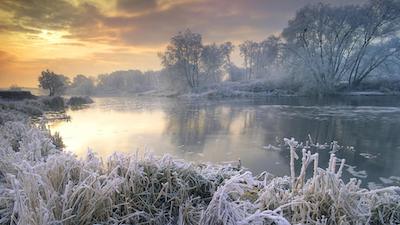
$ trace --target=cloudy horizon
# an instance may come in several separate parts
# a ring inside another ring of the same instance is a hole
[[[156,54],[163,50],[173,35],[182,30],[190,29],[194,32],[202,34],[204,43],[231,41],[236,44],[246,40],[261,40],[272,34],[278,34],[287,24],[288,20],[294,16],[297,10],[308,4],[320,2],[320,0],[286,0],[282,1],[272,0],[223,0],[219,1],[207,0],[120,0],[106,1],[84,0],[55,1],[51,0],[2,0],[0,4],[0,40],[2,44],[0,48],[0,87],[8,87],[13,84],[26,87],[37,87],[37,78],[42,70],[47,69],[72,77],[78,74],[93,76],[118,70],[138,69],[143,70],[157,70],[161,68],[160,61]],[[337,0],[324,2],[336,5],[364,3],[364,0]],[[240,60],[236,51],[233,56],[233,61],[240,66]]]

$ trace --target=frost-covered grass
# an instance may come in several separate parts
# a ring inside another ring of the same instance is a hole
[[[20,114],[25,115],[29,117],[35,117],[42,116],[46,112],[64,112],[68,106],[73,107],[78,107],[87,104],[93,103],[92,99],[88,97],[70,97],[67,102],[63,97],[58,96],[50,97],[46,96],[42,96],[35,99],[15,100],[4,100],[0,98],[0,112],[14,112],[14,114]]]
[[[78,107],[86,104],[90,104],[94,102],[91,98],[86,96],[87,97],[75,96],[74,97],[70,97],[67,103],[72,107]]]
[[[333,152],[327,169],[322,169],[318,162],[318,154],[311,152],[307,146],[300,145],[293,139],[284,140],[290,148],[291,177],[275,177],[266,172],[256,176],[235,165],[196,164],[179,160],[167,155],[160,157],[149,154],[142,155],[132,154],[128,155],[116,153],[104,161],[93,153],[89,152],[86,159],[78,159],[71,154],[59,151],[53,142],[49,132],[42,127],[19,121],[15,118],[11,120],[4,118],[0,128],[0,224],[200,224],[204,225],[269,224],[281,225],[292,224],[400,224],[400,187],[393,187],[371,190],[361,188],[358,180],[352,179],[347,183],[340,179],[344,161],[337,159]],[[296,160],[301,160],[302,164],[300,171],[295,171],[294,164]]]
[[[0,112],[4,114],[4,113],[9,111],[10,115],[15,114],[33,116],[39,116],[43,114],[43,110],[45,107],[44,103],[38,100],[31,100],[13,101],[9,101],[1,100],[0,98]]]
[[[295,92],[286,88],[285,88],[283,84],[279,84],[263,79],[255,79],[257,80],[243,81],[227,81],[206,86],[195,89],[188,93],[181,95],[181,97],[200,98],[249,98],[271,96],[291,96],[295,94]]]
[[[42,116],[45,112],[50,111],[63,111],[67,108],[63,98],[58,96],[54,97],[45,97],[41,97],[34,99],[28,99],[16,101],[13,101],[0,99],[0,110],[3,112],[15,112],[12,114],[20,114],[25,115],[28,117],[35,117]]]

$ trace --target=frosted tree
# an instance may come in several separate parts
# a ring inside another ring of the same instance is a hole
[[[245,79],[245,69],[241,67],[239,67],[233,64],[230,64],[229,69],[228,67],[227,71],[229,75],[229,80],[232,81],[239,81]]]
[[[79,74],[74,77],[70,87],[71,87],[71,91],[74,93],[82,95],[92,95],[94,92],[95,88],[94,79],[90,77],[89,77]]]
[[[400,1],[396,0],[371,0],[369,4],[363,7],[359,15],[361,24],[360,34],[356,37],[358,38],[359,46],[356,52],[351,59],[352,64],[348,81],[349,86],[357,86],[379,66],[388,59],[400,51],[400,42],[398,36],[400,29]]]
[[[199,86],[199,70],[201,55],[203,48],[202,42],[202,38],[200,34],[194,33],[188,29],[183,32],[180,32],[172,38],[165,52],[159,55],[162,61],[162,65],[166,68],[175,70],[183,79],[186,79],[187,83],[190,88],[195,88]]]
[[[224,57],[225,65],[229,65],[228,66],[231,64],[231,60],[230,56],[234,49],[234,45],[230,42],[228,42],[230,41],[226,42],[220,45],[220,48],[222,52],[222,56]]]
[[[49,90],[49,96],[59,95],[63,93],[66,89],[69,83],[69,78],[63,75],[59,75],[54,73],[53,71],[46,70],[41,72],[41,76],[39,76],[39,86],[40,88]]]
[[[310,74],[320,89],[324,91],[332,91],[340,81],[347,79],[349,87],[357,86],[364,79],[375,69],[387,59],[400,50],[396,35],[399,30],[400,8],[400,2],[397,0],[372,0],[367,4],[362,6],[346,5],[348,6],[334,7],[324,4],[309,5],[298,11],[294,19],[290,20],[287,28],[283,31],[282,35],[286,42],[286,46],[289,52],[302,64],[306,70],[302,73]]]
[[[245,74],[246,79],[248,80],[252,79],[254,71],[255,53],[257,51],[255,51],[258,47],[258,43],[255,43],[257,42],[246,40],[248,41],[246,41],[239,45],[240,53],[240,54],[243,58],[244,62]]]
[[[206,77],[209,81],[216,82],[220,82],[222,78],[224,70],[228,68],[231,62],[230,59],[230,55],[233,50],[233,46],[229,41],[220,45],[214,44],[204,46],[202,51],[201,58],[201,69],[204,73]]]
[[[264,77],[271,72],[271,69],[277,61],[279,54],[281,46],[281,42],[279,37],[271,36],[266,39],[260,42],[249,41],[245,41],[245,42],[239,45],[240,50],[240,54],[243,58],[244,62],[244,66],[246,71],[246,76],[249,80],[256,77]]]
[[[98,91],[107,92],[129,92],[134,93],[146,91],[154,88],[157,82],[157,78],[154,77],[158,75],[150,72],[144,73],[139,70],[128,70],[126,71],[115,71],[109,74],[103,74],[98,76],[97,83],[97,87]]]
[[[272,70],[272,67],[277,63],[280,52],[281,44],[280,38],[275,36],[270,36],[265,40],[259,43],[258,44],[258,48],[255,49],[256,53],[252,55],[255,55],[255,67],[254,72],[255,70],[255,75],[259,77],[264,77],[270,74]]]

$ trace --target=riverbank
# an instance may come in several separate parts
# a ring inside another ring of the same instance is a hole
[[[35,117],[43,115],[46,112],[63,112],[70,107],[73,108],[78,108],[93,103],[93,100],[89,97],[74,97],[66,98],[58,96],[37,96],[33,95],[29,92],[25,91],[20,91],[10,92],[6,91],[7,95],[0,97],[0,109],[7,111],[15,111],[23,113],[29,116],[35,116]]]
[[[372,190],[361,188],[359,183],[355,178],[346,184],[341,178],[344,162],[332,155],[328,165],[318,165],[318,154],[313,153],[307,145],[301,145],[293,140],[284,140],[290,148],[291,176],[277,177],[265,172],[256,177],[237,163],[227,165],[191,163],[166,156],[127,154],[115,154],[104,161],[90,151],[83,161],[57,148],[44,126],[33,125],[29,120],[29,115],[2,110],[0,114],[1,118],[0,155],[0,224],[18,223],[23,224],[113,224],[117,223],[130,224],[297,224],[394,224],[400,223],[400,187],[390,187]],[[301,168],[293,166],[297,160],[301,161]],[[20,117],[26,117],[27,121],[21,122]],[[297,158],[302,154],[303,159]]]
[[[258,80],[242,81],[226,81],[219,83],[207,85],[191,89],[169,89],[151,90],[143,92],[121,92],[121,90],[116,90],[105,93],[98,92],[95,96],[106,96],[110,97],[123,96],[135,96],[158,97],[184,98],[187,99],[222,99],[237,98],[241,99],[248,98],[283,97],[313,97],[317,96],[321,97],[348,96],[396,96],[400,95],[400,87],[397,81],[392,85],[380,81],[379,85],[375,82],[362,84],[357,89],[348,89],[345,84],[333,91],[324,93],[313,89],[304,89],[299,85],[287,84],[283,82],[272,82],[267,80],[259,79]]]
[[[302,89],[300,85],[290,85],[283,82],[276,83],[265,80],[253,80],[249,81],[232,82],[228,81],[221,83],[197,88],[185,93],[176,94],[176,96],[186,98],[204,98],[213,99],[236,98],[249,98],[272,97],[313,97],[318,96],[323,97],[346,96],[396,96],[400,95],[400,87],[396,81],[393,85],[379,83],[380,85],[373,83],[366,83],[355,89],[347,89],[345,86],[336,88],[338,90],[327,93],[322,93],[316,90]]]
[[[284,82],[273,82],[263,79],[256,79],[247,81],[227,81],[203,86],[191,89],[184,89],[180,88],[172,89],[155,89],[141,92],[129,91],[124,91],[120,89],[101,91],[94,90],[91,96],[96,97],[133,97],[137,96],[152,97],[165,97],[172,98],[195,99],[228,99],[230,98],[245,99],[273,97],[329,97],[352,96],[400,96],[400,81],[396,80],[390,82],[387,80],[381,81],[365,82],[355,89],[348,89],[345,84],[337,88],[337,90],[329,93],[320,93],[316,90],[303,89],[300,85],[288,84]],[[30,88],[24,88],[23,91],[16,92],[29,92],[36,93],[40,95],[44,95],[43,90]],[[38,97],[29,93],[30,94],[23,97],[27,99]],[[9,96],[10,91],[3,90],[6,96]],[[74,94],[67,91],[68,95],[74,96]],[[82,99],[88,99],[88,97],[78,97]],[[90,100],[84,104],[92,102]],[[10,96],[15,99],[15,96]]]

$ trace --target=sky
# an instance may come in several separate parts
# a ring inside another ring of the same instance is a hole
[[[38,77],[42,70],[49,69],[61,74],[72,77],[78,74],[94,76],[119,70],[138,69],[145,71],[150,70],[159,70],[161,66],[157,53],[164,50],[171,37],[180,31],[190,29],[194,32],[202,34],[204,43],[220,43],[230,41],[236,44],[246,40],[260,41],[272,34],[278,34],[287,24],[288,20],[294,16],[297,10],[306,5],[322,1],[333,5],[354,4],[362,3],[367,0],[208,0],[49,0],[0,0],[0,87],[8,87],[12,85],[17,85],[21,87],[36,87]],[[241,61],[237,50],[233,56],[234,62],[240,66]]]

